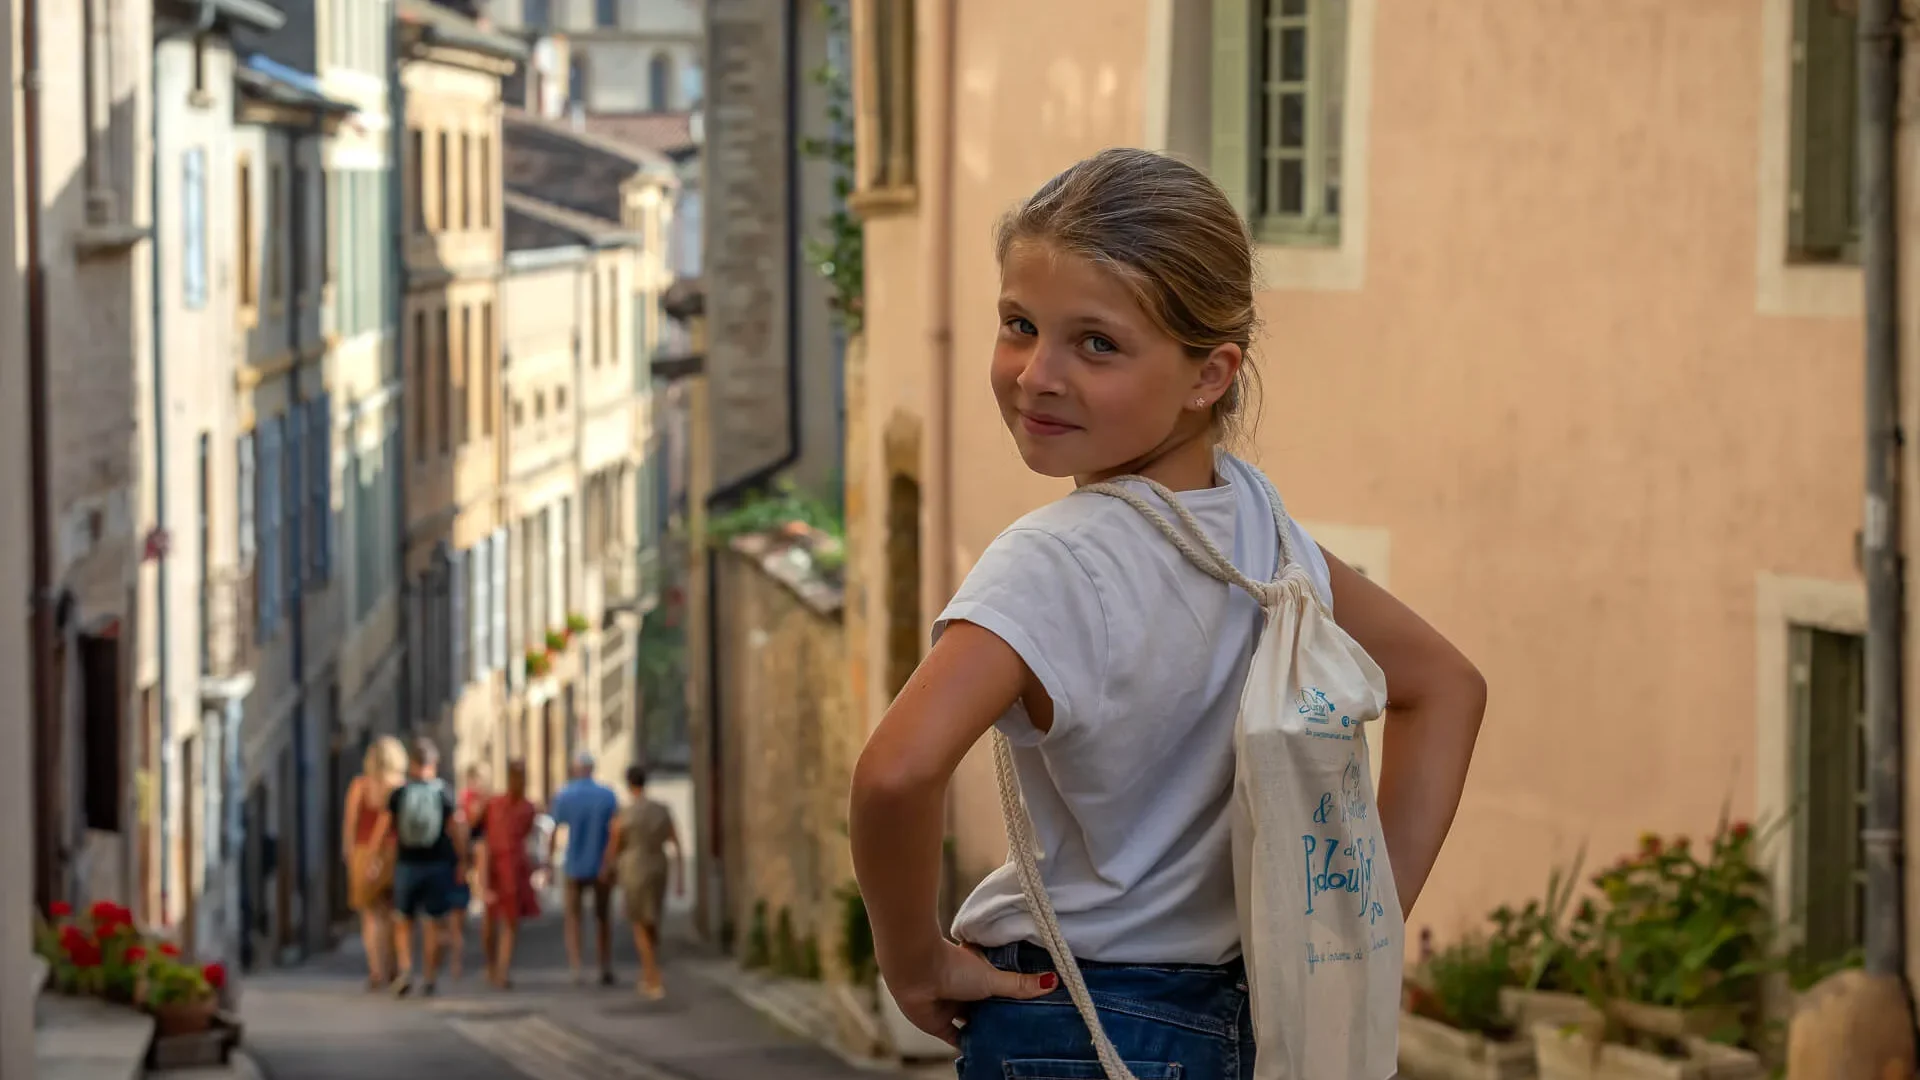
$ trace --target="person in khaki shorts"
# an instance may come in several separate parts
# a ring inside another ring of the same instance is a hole
[[[635,764],[625,771],[630,800],[613,821],[602,863],[602,876],[616,881],[643,967],[638,990],[652,1001],[665,996],[657,957],[664,896],[670,878],[676,897],[684,893],[683,854],[669,810],[664,805],[648,798],[645,790],[646,776],[644,768]]]
[[[554,797],[549,811],[557,826],[565,826],[568,847],[563,865],[555,858],[560,834],[557,827],[549,841],[548,864],[561,866],[564,882],[564,933],[569,962],[576,984],[584,982],[580,939],[583,914],[583,893],[593,894],[600,985],[611,986],[616,981],[612,972],[610,890],[602,875],[602,860],[610,827],[620,805],[613,790],[593,780],[594,758],[583,751],[574,759],[573,780]]]

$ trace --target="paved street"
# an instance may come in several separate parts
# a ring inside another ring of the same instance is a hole
[[[467,974],[460,984],[444,985],[435,1000],[399,999],[367,992],[358,941],[295,970],[250,975],[244,995],[245,1045],[270,1080],[420,1080],[452,1076],[461,1080],[830,1080],[888,1075],[854,1068],[829,1052],[792,1037],[697,971],[717,960],[690,942],[669,943],[667,1001],[653,1004],[640,1000],[631,987],[580,989],[570,983],[558,918],[542,918],[523,927],[513,991],[500,993],[486,986],[480,970],[477,934],[469,932]],[[623,978],[637,970],[630,940],[615,952]]]

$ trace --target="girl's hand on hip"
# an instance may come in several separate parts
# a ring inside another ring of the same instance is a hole
[[[944,941],[939,951],[917,971],[883,972],[889,989],[905,1016],[918,1028],[952,1045],[958,1046],[958,1024],[968,1003],[993,998],[1027,1000],[1045,996],[1058,986],[1058,976],[1053,973],[1031,974],[1003,971],[993,966],[975,949]]]

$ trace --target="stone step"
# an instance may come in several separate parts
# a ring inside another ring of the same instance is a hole
[[[140,1080],[155,1027],[152,1017],[139,1011],[90,998],[43,993],[38,1001],[36,1043],[36,1080]]]

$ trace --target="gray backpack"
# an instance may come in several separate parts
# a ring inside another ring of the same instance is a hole
[[[445,820],[445,804],[442,786],[437,782],[416,782],[407,783],[401,790],[400,803],[395,819],[397,838],[400,846],[415,849],[433,847],[443,835]]]

